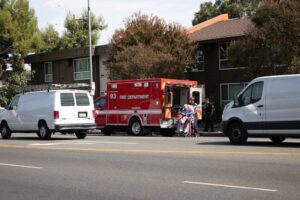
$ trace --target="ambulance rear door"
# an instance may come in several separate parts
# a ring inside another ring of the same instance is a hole
[[[197,105],[196,107],[198,120],[202,120],[202,88],[190,88],[190,97],[193,97],[195,102]]]

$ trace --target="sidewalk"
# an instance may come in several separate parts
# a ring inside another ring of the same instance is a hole
[[[201,128],[200,135],[201,136],[220,136],[224,137],[225,135],[223,134],[219,123],[214,123],[214,132],[204,131],[204,127],[202,126],[203,127],[199,126],[200,130]]]

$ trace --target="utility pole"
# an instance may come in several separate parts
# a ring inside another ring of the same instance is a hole
[[[92,52],[91,35],[91,27],[90,10],[90,0],[88,0],[88,28],[89,44],[89,59],[90,75],[90,81],[91,89],[91,93],[92,97],[94,95],[95,87],[95,83],[93,81],[93,73],[92,56]]]

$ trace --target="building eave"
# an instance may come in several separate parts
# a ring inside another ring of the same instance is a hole
[[[50,61],[54,61],[59,60],[76,58],[87,57],[89,56],[89,48],[87,47],[83,47],[85,48],[77,48],[67,49],[56,51],[44,53],[40,53],[29,55],[25,58],[25,62],[29,64],[34,63],[45,62]],[[97,46],[93,48],[92,49],[92,54],[93,56],[98,55],[100,55],[107,52],[107,45],[100,45],[102,46]]]

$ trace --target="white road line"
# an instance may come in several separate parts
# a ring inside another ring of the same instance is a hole
[[[208,183],[201,182],[187,181],[183,181],[183,183],[188,184],[203,185],[210,186],[221,187],[234,188],[241,189],[252,190],[256,190],[270,192],[276,192],[279,190],[273,189],[258,188],[250,187],[241,186],[229,185],[218,184]]]
[[[17,167],[23,168],[38,169],[42,169],[42,167],[30,166],[20,165],[10,164],[4,163],[0,163],[0,165],[4,166],[8,166]]]

